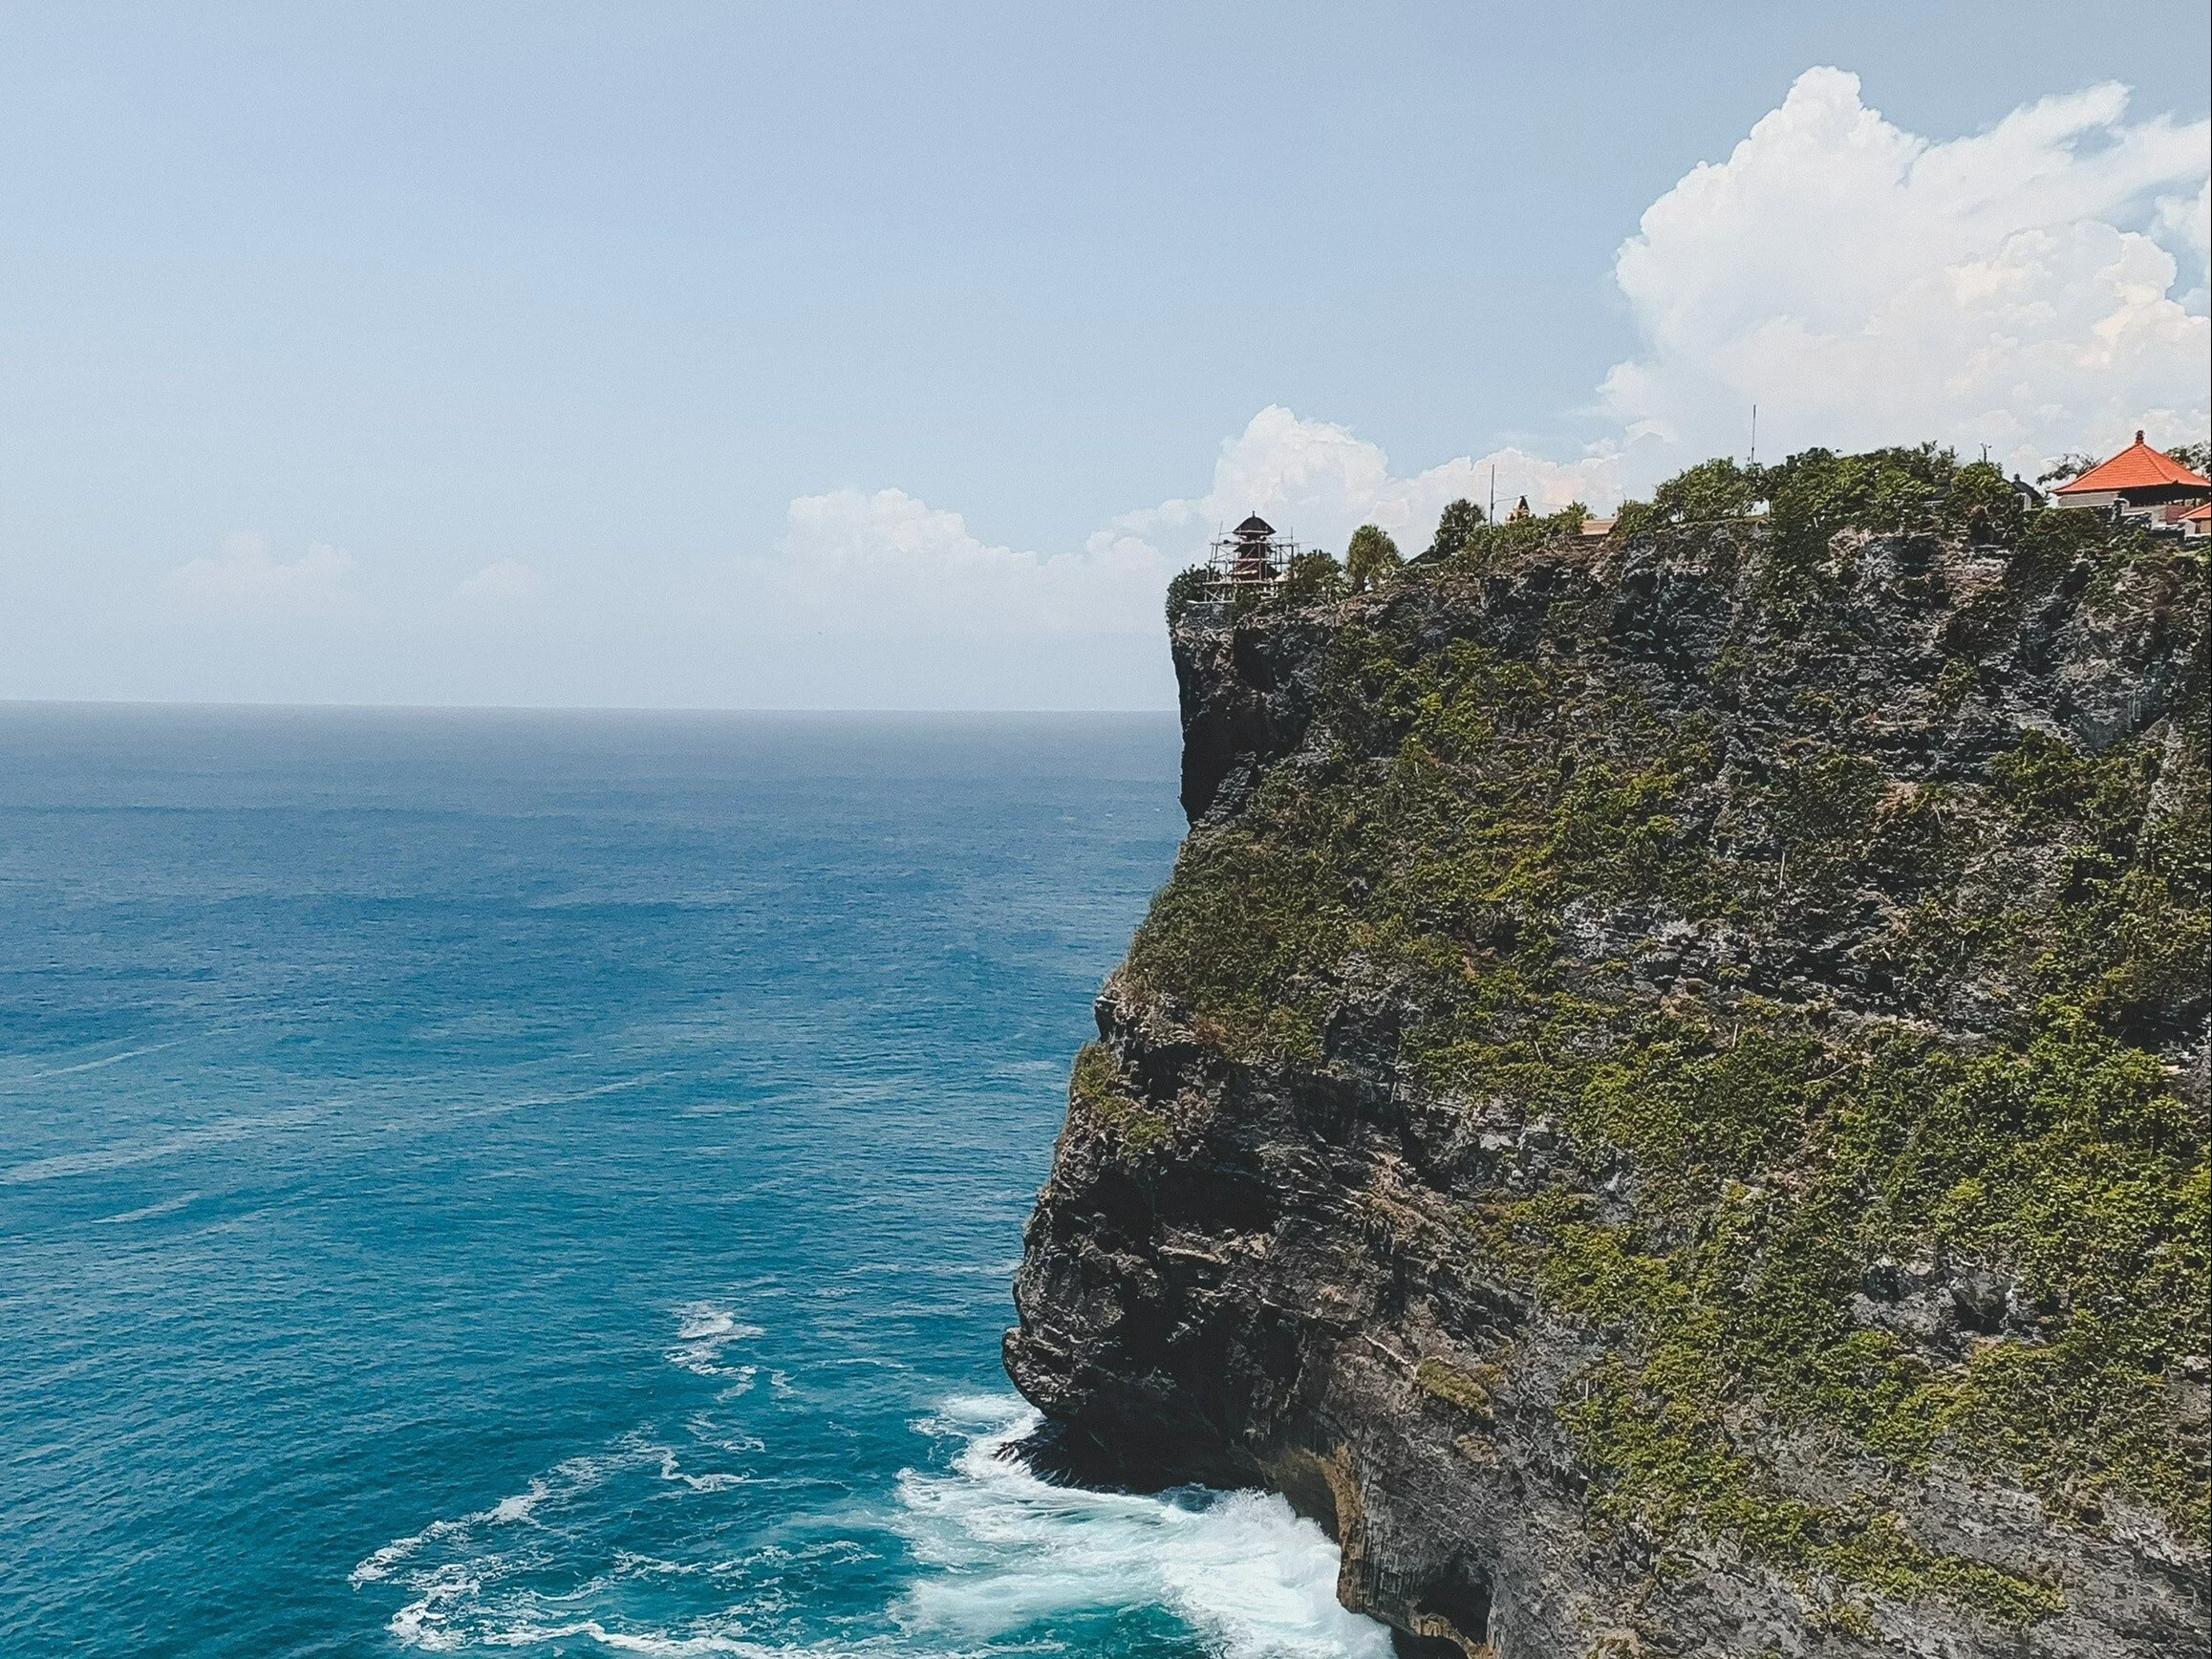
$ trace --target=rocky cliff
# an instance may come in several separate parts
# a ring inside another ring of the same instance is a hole
[[[1600,1654],[2177,1655],[2207,1649],[2207,591],[2202,558],[2077,513],[2029,509],[1990,473],[1924,450],[1695,470],[1596,541],[1564,520],[1492,528],[1367,596],[1322,590],[1234,614],[1199,604],[1174,625],[1191,832],[1075,1063],[1066,1124],[1027,1235],[1006,1368],[1056,1427],[1051,1454],[1088,1478],[1273,1485],[1342,1541],[1341,1599],[1396,1627],[1404,1652],[1532,1659]]]

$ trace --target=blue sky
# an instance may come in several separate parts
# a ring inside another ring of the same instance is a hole
[[[1742,440],[1751,398],[1775,446],[1919,439],[1989,443],[2018,465],[2145,421],[2176,440],[2204,425],[2206,8],[2135,6],[2119,30],[2072,6],[1339,7],[22,6],[0,11],[0,697],[760,706],[1161,706],[1172,701],[1152,596],[1234,501],[1272,510],[1326,545],[1369,516],[1418,542],[1443,501],[1502,455],[1501,487],[1600,501]]]

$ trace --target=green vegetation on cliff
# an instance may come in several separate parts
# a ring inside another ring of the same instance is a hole
[[[1762,470],[1707,463],[1628,506],[1609,542],[1574,548],[1580,516],[1460,527],[1456,552],[1399,574],[1383,601],[1336,606],[1309,737],[1227,817],[1193,835],[1129,952],[1127,982],[1240,1064],[1324,1073],[1347,1008],[1389,1013],[1402,1084],[1429,1101],[1497,1104],[1564,1132],[1565,1158],[1525,1180],[1508,1159],[1467,1222],[1500,1273],[1603,1345],[1558,1413],[1591,1472],[1591,1521],[1646,1540],[1664,1574],[1672,1547],[1721,1536],[1802,1580],[1841,1626],[1863,1623],[1861,1598],[1938,1595],[2025,1623],[2061,1605],[2053,1586],[1916,1542],[1878,1495],[1932,1470],[2023,1483],[2064,1523],[2095,1527],[2138,1504],[2191,1540],[2211,1531],[2203,1416],[2179,1402],[2206,1381],[2212,1275],[2204,1108],[2178,1091],[2173,1057],[2202,1023],[2212,911],[2202,558],[2075,512],[2030,510],[1996,471],[1927,448],[1842,457],[1816,450]],[[2114,606],[2115,627],[2181,634],[2192,679],[2176,716],[2091,743],[2001,713],[2058,593]],[[1622,660],[1626,558],[1732,592],[1728,636],[1691,679]],[[1437,617],[1573,557],[1584,572],[1545,600],[1540,630],[1487,642]],[[1855,1498],[1794,1490],[1786,1443],[1810,1434],[1874,1471]],[[1941,616],[1929,648],[1904,649],[1866,597],[1873,561],[1887,603]],[[1475,1410],[1489,1390],[1444,1368],[1421,1387]]]

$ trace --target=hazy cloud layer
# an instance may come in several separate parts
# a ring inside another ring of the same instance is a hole
[[[2126,89],[2106,84],[2028,104],[1981,134],[1939,143],[1904,131],[1864,103],[1854,75],[1809,69],[1723,162],[1696,166],[1648,207],[1614,269],[1641,342],[1600,386],[1584,452],[1559,460],[1511,447],[1399,472],[1381,447],[1344,427],[1270,404],[1220,443],[1203,491],[1120,512],[1070,549],[1022,549],[992,542],[958,511],[889,487],[798,496],[775,543],[741,557],[599,556],[548,568],[501,557],[465,576],[369,572],[327,543],[280,559],[254,535],[129,585],[129,645],[99,682],[85,652],[18,613],[11,636],[63,696],[118,681],[131,694],[376,698],[401,664],[461,700],[871,706],[1161,706],[1173,697],[1160,635],[1162,590],[1223,528],[1256,510],[1306,545],[1341,553],[1356,526],[1372,521],[1417,552],[1450,499],[1529,501],[1543,511],[1578,499],[1602,510],[1695,459],[1745,450],[1754,400],[1766,457],[1815,442],[1843,449],[1932,437],[2031,473],[2055,452],[2116,447],[2137,424],[2168,442],[2205,434],[2212,349],[2206,312],[2212,126],[2130,118]]]
[[[849,632],[900,634],[927,632],[955,636],[1034,633],[1055,636],[1148,633],[1157,620],[1158,596],[1166,579],[1156,555],[1137,548],[1091,548],[1082,553],[1042,554],[985,543],[970,530],[960,513],[936,508],[900,490],[848,490],[794,499],[777,558],[744,562],[744,576],[757,594],[754,625],[809,621]]]
[[[456,592],[462,599],[481,605],[495,606],[511,605],[535,597],[543,587],[540,577],[530,566],[512,559],[504,559],[487,565],[459,584]]]
[[[2204,432],[2212,339],[2204,313],[2207,182],[2212,147],[2206,122],[2128,121],[2126,89],[2111,83],[2025,105],[1985,133],[1939,144],[1901,130],[1863,103],[1857,75],[1824,67],[1806,72],[1723,163],[1697,166],[1649,208],[1617,258],[1616,276],[1645,343],[1606,377],[1600,399],[1633,442],[1638,484],[1708,454],[1745,451],[1750,404],[1758,403],[1765,453],[1815,443],[1844,449],[1933,437],[1974,454],[1980,443],[2023,471],[2062,449],[2115,447],[2137,424],[2172,442]]]
[[[285,621],[330,616],[347,609],[354,597],[349,581],[356,564],[350,553],[327,544],[314,544],[296,560],[273,560],[261,537],[250,534],[231,536],[220,556],[195,558],[173,571],[165,583],[168,592],[192,612],[238,621]]]
[[[1019,635],[1153,636],[1159,631],[1161,595],[1172,572],[1201,559],[1219,530],[1256,511],[1310,546],[1341,553],[1355,527],[1372,522],[1389,530],[1411,554],[1427,545],[1444,506],[1456,497],[1486,500],[1494,464],[1502,510],[1522,493],[1542,509],[1617,494],[1621,462],[1610,454],[1561,464],[1514,449],[1450,462],[1406,478],[1393,473],[1384,449],[1334,424],[1299,419],[1289,409],[1270,405],[1220,447],[1208,493],[1125,513],[1089,536],[1081,553],[1045,554],[985,543],[957,512],[936,508],[897,489],[839,491],[794,500],[778,557],[743,562],[748,627],[773,631],[800,625],[860,634]]]
[[[1390,532],[1408,555],[1428,545],[1445,505],[1462,497],[1488,506],[1493,467],[1500,512],[1525,493],[1538,510],[1618,498],[1621,470],[1621,459],[1610,451],[1561,463],[1510,447],[1478,457],[1461,457],[1404,478],[1393,474],[1385,451],[1340,425],[1299,419],[1288,409],[1270,405],[1220,447],[1208,494],[1125,514],[1091,538],[1092,549],[1131,544],[1161,549],[1179,566],[1202,554],[1207,541],[1254,511],[1307,545],[1341,554],[1354,528],[1371,522]]]

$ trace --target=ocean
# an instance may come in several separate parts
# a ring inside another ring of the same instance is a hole
[[[1090,1002],[1174,856],[1176,732],[1170,717],[718,716],[0,705],[0,1652],[8,1655],[857,1654],[1382,1659],[1386,1634],[1334,1604],[1335,1548],[1278,1498],[1254,1493],[1102,1494],[1045,1484],[1007,1452],[1035,1423],[998,1365],[1022,1222],[1046,1168]]]

